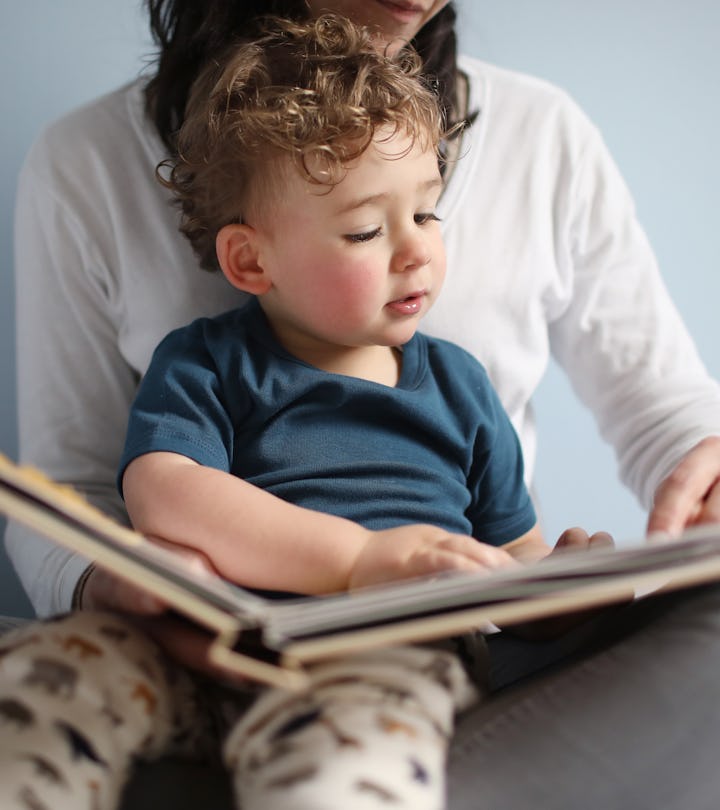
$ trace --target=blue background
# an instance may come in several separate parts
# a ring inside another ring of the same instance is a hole
[[[570,91],[600,127],[635,196],[640,217],[655,248],[668,285],[713,375],[720,377],[717,306],[720,299],[720,123],[720,4],[715,0],[644,0],[583,3],[573,0],[459,0],[460,30],[464,50],[478,57],[546,78]],[[24,155],[40,127],[66,111],[130,79],[145,68],[152,53],[143,6],[132,0],[30,0],[27,4],[1,0],[3,26],[0,30],[0,99],[3,123],[0,129],[0,450],[14,458],[17,450],[16,430],[12,256],[12,212],[18,171]],[[536,404],[541,431],[537,480],[548,537],[571,525],[610,530],[620,539],[642,533],[645,517],[633,498],[617,481],[612,453],[597,436],[591,417],[577,403],[561,373],[552,368],[541,388]],[[0,613],[29,614],[31,609],[4,556],[0,552]]]

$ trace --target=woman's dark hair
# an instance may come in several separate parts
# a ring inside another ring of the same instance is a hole
[[[308,18],[309,13],[304,0],[146,0],[150,18],[150,29],[158,51],[155,74],[146,87],[146,100],[148,111],[164,143],[173,153],[176,134],[184,118],[185,109],[191,86],[208,60],[224,52],[234,41],[247,38],[254,31],[257,18],[274,15],[296,20]],[[455,28],[456,13],[451,2],[425,25],[413,42],[423,61],[423,73],[438,94],[448,124],[456,123],[456,41]]]

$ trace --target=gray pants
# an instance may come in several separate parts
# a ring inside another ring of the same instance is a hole
[[[720,805],[720,585],[650,599],[625,608],[611,610],[556,642],[531,644],[515,641],[504,635],[490,640],[492,696],[460,716],[449,754],[449,810],[716,810]]]

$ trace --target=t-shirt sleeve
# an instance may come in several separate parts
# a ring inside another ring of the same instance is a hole
[[[523,535],[535,525],[537,519],[530,495],[524,482],[524,466],[522,452],[518,437],[497,395],[488,382],[486,397],[486,416],[476,434],[473,462],[468,481],[472,499],[468,515],[473,527],[473,536],[480,541],[495,545],[501,545]]]
[[[215,360],[203,337],[201,323],[195,323],[186,328],[174,331],[163,340],[156,349],[147,372],[142,380],[130,412],[125,445],[118,471],[117,484],[122,493],[122,476],[130,462],[141,455],[153,452],[172,452],[186,456],[203,465],[227,471],[231,468],[233,436],[233,423],[225,402]]]

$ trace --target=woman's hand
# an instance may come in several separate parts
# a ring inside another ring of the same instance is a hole
[[[106,570],[99,566],[92,566],[83,583],[77,601],[77,606],[84,610],[106,610],[139,615],[156,615],[166,611],[166,606],[162,601],[145,590]],[[204,573],[208,572],[217,573],[206,556],[199,551],[167,542],[157,537],[151,536],[146,539],[173,552],[188,568],[192,572]]]
[[[659,532],[675,537],[687,527],[700,524],[720,522],[720,437],[708,437],[697,444],[684,456],[668,477],[663,480],[656,490],[647,525],[648,534]]]
[[[161,600],[139,587],[97,566],[93,566],[86,579],[79,598],[79,607],[84,610],[110,611],[123,614],[155,641],[169,657],[190,668],[229,682],[242,683],[243,679],[235,673],[228,672],[209,661],[208,654],[209,648],[214,639],[213,635],[187,620],[167,611],[167,605]],[[153,542],[171,549],[193,570],[216,573],[204,554],[191,549],[171,544],[154,537]]]
[[[77,606],[83,610],[120,612],[124,614],[139,615],[156,615],[165,611],[166,607],[164,603],[144,590],[98,566],[93,566],[88,573],[77,600]]]
[[[430,575],[446,570],[485,571],[491,572],[501,568],[518,565],[511,555],[502,549],[482,543],[469,536],[453,534],[434,526],[422,524],[413,524],[380,531],[370,532],[367,540],[356,558],[348,580],[348,590],[397,580]]]

